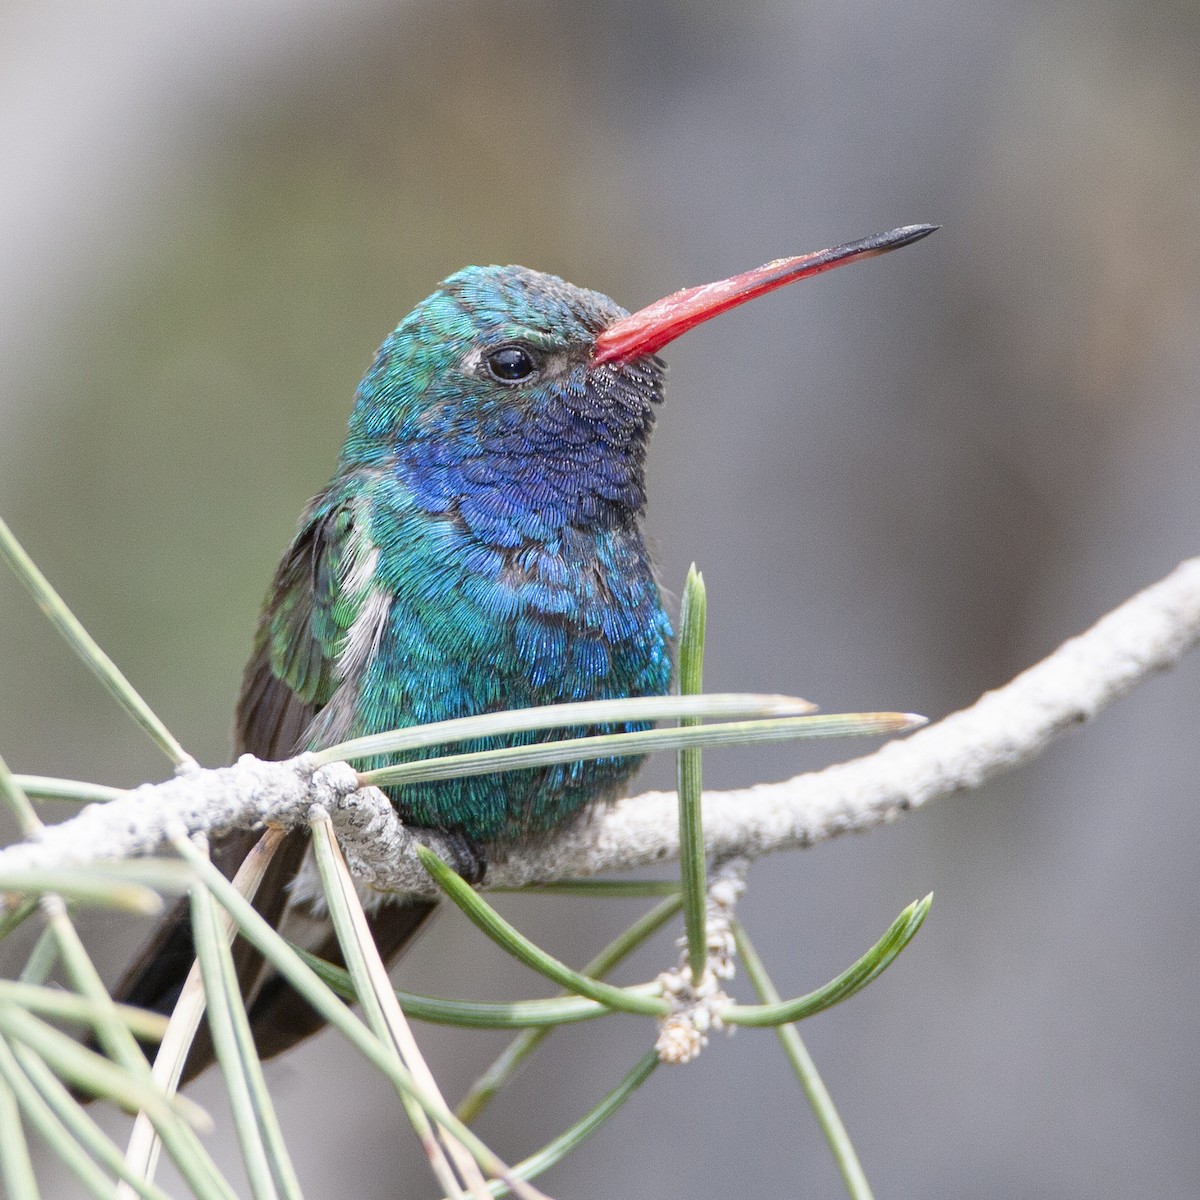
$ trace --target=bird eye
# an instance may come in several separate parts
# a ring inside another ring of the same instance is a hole
[[[521,346],[507,345],[491,351],[484,358],[488,371],[495,380],[505,383],[513,383],[525,381],[536,373],[537,365],[531,353]]]

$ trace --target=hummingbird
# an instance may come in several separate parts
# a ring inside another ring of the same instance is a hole
[[[673,683],[673,632],[643,535],[646,450],[666,381],[660,350],[694,326],[746,301],[800,279],[913,243],[938,227],[913,225],[675,292],[631,314],[604,295],[521,266],[470,266],[452,275],[406,316],[382,344],[360,385],[333,478],[306,508],[266,597],[236,708],[236,751],[272,761],[393,728],[502,710],[583,700],[664,695]],[[641,762],[632,755],[396,787],[388,796],[405,823],[451,834],[464,846],[462,872],[479,883],[489,854],[542,839],[587,809],[619,795]],[[241,941],[234,952],[259,1053],[271,1057],[318,1030],[321,1019]],[[173,1007],[195,954],[185,908],[168,918],[117,989],[118,999],[165,1013]],[[257,909],[278,925],[289,906],[289,888],[307,853],[308,834],[296,829],[283,840],[254,899]],[[392,961],[428,919],[435,902],[408,896],[368,914],[384,960]],[[240,831],[214,843],[214,860],[231,877],[258,835]],[[457,744],[455,752],[581,735],[586,730],[563,729]],[[311,949],[321,957],[342,963],[332,928],[317,922]],[[194,1044],[184,1078],[198,1074],[214,1057],[204,1034]],[[592,729],[606,734],[646,728],[631,721]]]

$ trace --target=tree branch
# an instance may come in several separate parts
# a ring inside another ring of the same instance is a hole
[[[1149,676],[1171,666],[1200,640],[1200,558],[1188,560],[1015,679],[934,725],[861,758],[778,783],[704,795],[706,847],[717,858],[739,855],[751,858],[777,850],[809,846],[839,834],[868,830],[944,796],[977,786],[993,776],[1030,760],[1060,733],[1087,720]],[[314,803],[332,815],[351,869],[369,890],[431,892],[431,887],[410,846],[414,833],[444,857],[453,858],[453,849],[434,833],[406,830],[381,792],[356,788],[355,770],[343,763],[315,769],[308,755],[282,763],[264,763],[246,756],[234,766],[217,770],[189,769],[162,784],[144,785],[107,804],[90,805],[73,818],[43,830],[36,838],[0,850],[0,872],[91,863],[153,853],[178,828],[215,834],[270,822],[288,826],[304,823]],[[539,845],[515,849],[489,862],[488,883],[518,885],[630,868],[678,856],[675,793],[654,792],[620,801],[597,811]]]

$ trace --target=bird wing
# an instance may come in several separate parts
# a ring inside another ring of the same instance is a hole
[[[370,651],[388,607],[373,590],[373,556],[378,554],[370,538],[367,490],[345,486],[317,497],[306,512],[297,535],[279,565],[260,619],[235,712],[235,750],[267,760],[280,760],[311,746],[319,713],[319,741],[329,745],[347,734],[353,713],[356,660]],[[168,1014],[173,1007],[195,956],[186,901],[167,917],[114,993],[124,1001]],[[233,950],[240,987],[251,1000],[255,1037],[265,1055],[277,1053],[319,1029],[321,1021],[273,976],[263,977],[261,954],[240,939]],[[255,906],[273,926],[279,923],[287,906],[288,886],[301,866],[308,847],[308,834],[302,829],[290,832],[276,853],[255,897]],[[368,918],[382,953],[388,958],[399,952],[433,910],[430,904],[386,906]],[[241,830],[214,841],[213,860],[231,878],[260,835]],[[203,1029],[187,1061],[185,1080],[205,1069],[214,1053]],[[335,940],[328,936],[319,944],[326,957],[340,960]]]
[[[338,661],[372,584],[363,561],[378,553],[369,538],[367,504],[361,497],[337,499],[323,495],[311,504],[299,532],[278,568],[256,631],[253,653],[245,670],[235,718],[235,745],[238,753],[246,752],[267,760],[280,760],[303,749],[316,714],[332,700],[343,677],[348,673]]]

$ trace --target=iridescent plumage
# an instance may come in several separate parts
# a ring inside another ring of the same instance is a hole
[[[461,270],[412,311],[382,346],[359,388],[348,437],[331,485],[312,502],[269,595],[237,715],[242,743],[257,753],[328,745],[348,737],[459,716],[564,701],[666,693],[671,679],[670,629],[642,535],[645,448],[662,395],[663,367],[654,357],[620,368],[589,365],[595,336],[624,312],[605,297],[522,267]],[[637,767],[636,759],[612,759],[409,786],[391,794],[398,810],[410,823],[462,833],[474,843],[519,840],[550,830],[590,801],[614,793]],[[539,362],[531,378],[509,382],[491,376],[487,353],[518,344]],[[562,730],[522,738],[562,738]]]

